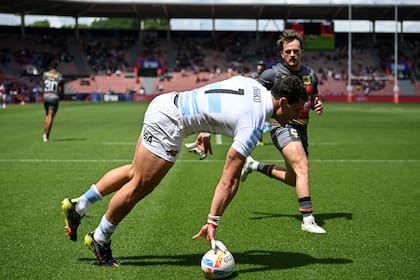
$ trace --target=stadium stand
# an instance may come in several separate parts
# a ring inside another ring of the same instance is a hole
[[[70,81],[66,83],[67,89],[68,94],[86,93],[87,94],[95,92],[100,93],[110,93],[108,92],[117,93],[139,93],[141,86],[139,80],[134,77],[127,77],[122,74],[118,75],[114,73],[107,75],[93,75],[92,77],[74,80]]]
[[[7,39],[0,42],[0,78],[11,93],[10,102],[30,102],[39,101],[40,75],[52,62],[59,62],[58,68],[66,80],[65,94],[67,99],[102,101],[104,95],[121,95],[120,100],[145,100],[141,98],[128,98],[129,95],[155,95],[163,92],[187,90],[206,83],[223,79],[236,74],[249,75],[256,62],[262,58],[269,67],[278,60],[278,50],[274,47],[279,34],[275,32],[261,32],[259,41],[255,41],[255,32],[172,32],[170,42],[165,32],[157,31],[146,31],[142,40],[138,41],[136,30],[82,30],[78,39],[75,38],[73,30],[48,28],[27,28],[26,36],[22,39],[19,27],[4,27],[0,28],[0,35]],[[353,38],[352,81],[354,96],[393,96],[393,77],[390,69],[393,59],[393,34],[387,34],[361,34],[355,34]],[[337,47],[333,50],[306,50],[303,61],[317,70],[320,81],[320,92],[324,98],[345,96],[347,92],[347,34],[335,34]],[[415,35],[405,34],[400,43],[399,61],[404,67],[399,76],[400,95],[420,97],[420,45]],[[150,63],[158,65],[156,68],[146,69]]]

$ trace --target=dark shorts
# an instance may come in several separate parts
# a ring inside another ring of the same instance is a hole
[[[278,150],[282,151],[283,147],[289,142],[298,141],[302,142],[305,152],[308,156],[308,147],[307,126],[302,126],[288,124],[284,126],[272,126],[271,130],[271,134],[272,140],[274,144]]]
[[[55,112],[57,112],[59,107],[59,98],[58,96],[50,95],[45,95],[44,98],[44,106],[46,114],[48,114],[48,111],[51,110]]]

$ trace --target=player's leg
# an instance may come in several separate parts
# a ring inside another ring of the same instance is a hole
[[[6,95],[7,94],[3,93],[1,94],[0,95],[0,100],[2,104],[1,104],[3,109],[6,109]]]
[[[65,225],[66,233],[72,241],[77,241],[77,229],[90,206],[99,201],[105,196],[118,190],[132,178],[134,173],[133,170],[133,164],[128,164],[109,170],[96,184],[92,184],[88,190],[78,198],[65,198],[62,202],[62,208],[65,220]],[[142,137],[138,137],[137,147],[139,147]]]
[[[99,265],[118,265],[118,261],[113,258],[110,244],[112,235],[115,231],[118,225],[137,203],[143,198],[153,191],[173,165],[181,149],[182,141],[182,137],[179,133],[179,121],[178,110],[174,102],[174,95],[163,95],[154,99],[149,106],[145,114],[143,129],[142,134],[139,138],[132,165],[132,172],[129,176],[130,178],[114,195],[109,203],[107,211],[95,231],[85,236],[85,244],[94,252]]]
[[[58,109],[58,98],[50,97],[43,97],[47,100],[44,100],[44,106],[46,113],[45,119],[44,122],[44,129],[43,140],[44,142],[48,142],[50,138],[50,135],[53,124],[54,118]]]
[[[302,216],[301,230],[313,233],[326,233],[326,231],[315,222],[315,218],[313,215],[313,210],[310,193],[309,174],[309,164],[307,155],[301,141],[289,142],[283,149],[282,152],[288,166],[290,166],[293,172],[286,172],[286,179],[291,183],[295,180],[296,195],[298,196],[299,210]]]
[[[127,164],[113,169],[107,172],[95,185],[97,189],[101,196],[105,196],[118,190],[125,184],[130,180],[131,180],[134,174],[134,164]],[[141,134],[137,141],[135,151],[137,151],[140,147],[143,136]],[[134,157],[133,162],[134,163],[135,159]]]
[[[307,139],[306,135],[301,136],[300,134],[305,132],[299,131],[292,127],[274,127],[271,132],[273,142],[277,148],[282,154],[285,161],[285,167],[276,166],[271,164],[267,164],[256,161],[249,157],[247,159],[241,174],[241,180],[253,170],[260,172],[270,177],[275,178],[287,184],[296,188],[296,193],[299,203],[299,208],[303,218],[302,230],[315,233],[325,233],[325,230],[320,227],[316,224],[315,219],[312,214],[312,207],[309,184],[309,163],[307,154],[307,150],[301,140],[303,139],[307,146]]]
[[[109,170],[95,185],[99,193],[103,196],[105,196],[118,190],[133,177],[133,164],[128,164]]]
[[[173,162],[167,161],[157,156],[151,152],[142,145],[136,151],[135,159],[133,163],[134,169],[133,177],[117,191],[110,201],[108,208],[100,223],[93,234],[91,233],[85,237],[85,243],[95,254],[99,265],[118,265],[118,261],[113,258],[110,245],[112,235],[115,231],[118,225],[139,201],[152,192],[164,177],[173,165]]]
[[[53,110],[49,110],[47,115],[45,116],[44,125],[43,141],[46,142],[48,142],[53,122],[53,120],[55,113]]]
[[[273,164],[269,164],[258,161],[249,156],[247,159],[241,172],[241,180],[245,182],[247,175],[253,171],[257,171],[265,175],[279,180],[291,186],[295,186],[296,182],[296,175],[294,171],[294,167],[288,162],[287,157],[283,156],[285,160],[285,166],[277,166]],[[283,154],[283,148],[291,143],[296,142],[301,145],[299,137],[297,131],[293,129],[288,127],[283,127],[277,126],[272,128],[271,135],[274,144],[279,151]],[[297,146],[290,146],[289,149],[290,151]],[[286,150],[286,156],[288,155]]]
[[[291,186],[295,186],[298,198],[304,197],[310,195],[309,186],[309,166],[308,159],[302,145],[301,141],[291,141],[284,146],[282,150],[282,154],[285,160],[286,166],[285,168],[273,168],[272,171],[271,176],[276,178],[282,181]]]
[[[134,173],[132,179],[127,182],[119,191],[117,191],[111,200],[109,206],[106,216],[109,221],[114,224],[118,224],[139,201],[146,196],[151,193],[164,177],[173,165],[175,163],[162,159],[151,152],[142,145],[141,144],[136,153],[136,157],[133,163],[134,169]]]
[[[76,207],[76,211],[82,216],[85,214],[90,206],[97,201],[102,199],[105,196],[118,190],[125,184],[132,179],[134,172],[134,164],[125,164],[127,165],[120,166],[110,170],[101,177],[99,181],[91,185],[90,189],[86,191],[83,195],[76,199],[78,202]],[[141,135],[138,139],[136,146],[136,150],[138,149],[141,143],[142,137]]]

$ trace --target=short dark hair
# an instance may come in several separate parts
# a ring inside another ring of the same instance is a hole
[[[278,100],[282,97],[286,97],[290,105],[298,101],[299,99],[306,100],[308,99],[308,95],[301,79],[293,75],[289,76],[285,75],[276,81],[271,89],[271,93],[274,98]]]
[[[265,67],[265,62],[263,60],[259,60],[257,63],[257,65],[261,65]]]
[[[300,48],[303,50],[303,39],[299,32],[293,29],[286,29],[281,33],[278,42],[277,40],[277,45],[280,49],[280,51],[283,51],[283,46],[284,42],[290,42],[294,40],[298,40],[300,44]]]

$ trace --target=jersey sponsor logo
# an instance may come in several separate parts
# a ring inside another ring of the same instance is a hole
[[[47,78],[49,78],[58,79],[59,77],[60,76],[56,73],[52,73],[48,72],[46,73],[45,73]]]
[[[151,133],[146,130],[144,130],[143,135],[143,140],[149,144],[151,144],[153,140],[153,137]]]
[[[302,78],[302,80],[305,85],[309,85],[311,84],[311,80],[310,75],[303,75]]]

